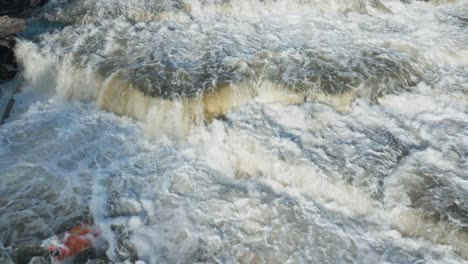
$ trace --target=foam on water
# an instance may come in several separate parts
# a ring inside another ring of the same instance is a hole
[[[405,88],[419,81],[426,64],[417,65],[415,58],[381,43],[363,42],[353,34],[353,17],[369,15],[357,13],[363,8],[380,6],[374,1],[367,2],[339,1],[318,7],[316,2],[275,1],[266,3],[237,1],[223,3],[194,1],[183,3],[162,2],[154,5],[153,14],[165,13],[164,18],[155,17],[135,21],[133,13],[147,8],[147,4],[136,1],[132,10],[127,4],[118,1],[101,5],[85,1],[79,8],[75,2],[65,3],[60,1],[52,4],[37,16],[37,22],[61,23],[63,9],[67,7],[86,16],[70,15],[67,19],[77,19],[58,31],[52,26],[53,34],[42,34],[36,37],[41,45],[41,49],[29,42],[20,43],[18,50],[19,58],[25,66],[28,80],[34,83],[38,76],[47,74],[59,92],[66,96],[83,100],[100,100],[104,109],[145,120],[142,111],[148,114],[150,106],[139,110],[124,105],[137,103],[145,106],[150,99],[142,97],[140,93],[130,91],[135,89],[147,96],[156,97],[185,104],[191,119],[199,120],[200,114],[206,119],[224,115],[228,111],[257,97],[288,103],[297,103],[307,99],[322,100],[344,110],[356,96],[370,97],[374,100],[381,95]],[[113,94],[114,105],[122,106],[115,110],[107,104],[108,99],[98,94]],[[46,74],[34,68],[32,58],[37,62],[49,66]],[[203,108],[190,111],[198,101],[203,101]],[[127,92],[122,96],[115,95],[114,89],[123,89]],[[90,18],[97,13],[103,16],[98,22]],[[306,11],[317,14],[317,18],[306,15]],[[29,34],[36,34],[38,29],[31,29]],[[276,12],[287,7],[289,12]],[[180,97],[193,99],[180,101]],[[183,15],[187,19],[175,19]],[[273,96],[272,90],[281,96]],[[33,86],[43,86],[39,82]],[[167,103],[168,108],[174,104]]]
[[[416,263],[463,263],[468,259],[468,208],[464,202],[468,197],[468,97],[466,1],[438,1],[405,3],[398,1],[142,1],[91,1],[52,0],[34,18],[17,47],[23,81],[23,92],[18,95],[19,106],[0,131],[0,260],[16,257],[17,263],[45,238],[81,221],[98,225],[109,244],[107,257],[116,263],[140,260],[146,263]]]

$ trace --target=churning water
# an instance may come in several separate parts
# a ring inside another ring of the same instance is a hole
[[[464,263],[468,257],[468,1],[444,0],[419,1],[375,0],[52,0],[30,19],[28,31],[21,35],[16,51],[22,70],[22,89],[9,122],[0,128],[0,247],[3,260],[22,254],[74,222],[81,221],[97,224],[108,243],[107,257],[115,263],[138,260],[151,263]]]

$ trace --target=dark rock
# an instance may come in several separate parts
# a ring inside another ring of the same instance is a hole
[[[17,87],[18,82],[12,81],[11,82],[4,84],[3,83],[0,87],[0,124],[2,124],[9,116],[15,102],[14,98],[13,97],[14,93],[18,90],[18,85]]]
[[[47,258],[48,256],[47,250],[45,248],[38,246],[23,246],[25,247],[18,248],[14,250],[13,254],[15,262],[15,263],[20,264],[28,264],[33,258],[38,257],[42,257]]]
[[[109,260],[105,253],[105,251],[101,251],[95,248],[90,248],[81,252],[73,259],[73,263],[79,264],[84,263],[109,263]]]
[[[12,96],[8,102],[1,119],[0,122],[1,123],[5,120],[9,118],[10,113],[14,105],[15,101],[13,97]]]
[[[0,64],[13,64],[14,57],[13,50],[10,48],[6,47],[2,45],[1,47],[0,45]]]
[[[4,15],[17,13],[22,11],[30,6],[30,1],[28,0],[0,0],[0,15]]]
[[[30,260],[28,264],[46,264],[50,263],[45,259],[47,258],[41,257],[35,256],[37,257],[34,257]]]
[[[16,74],[16,62],[13,50],[14,50],[15,40],[16,33],[23,31],[26,27],[25,20],[17,18],[20,17],[30,17],[34,8],[45,3],[47,0],[0,0],[0,81],[12,79]]]
[[[10,64],[1,64],[0,67],[0,80],[8,80],[14,78],[16,74],[16,69],[14,65]]]
[[[39,0],[0,0],[0,15],[8,15],[18,17],[27,17],[31,14],[33,9],[38,6],[43,4],[47,1]]]
[[[16,74],[17,70],[16,69],[16,62],[13,50],[14,42],[7,38],[8,39],[0,39],[0,81],[9,80],[13,78]]]
[[[88,264],[105,264],[114,263],[109,261],[110,260],[96,259],[92,259],[94,260],[89,260],[85,263]]]
[[[10,49],[12,48],[14,44],[10,41],[7,39],[0,39],[0,47],[4,47]]]
[[[81,252],[75,257],[74,262],[75,263],[85,263],[89,260],[92,259],[96,259],[96,251],[94,248],[90,248]]]

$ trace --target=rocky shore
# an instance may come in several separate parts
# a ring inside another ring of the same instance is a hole
[[[15,45],[15,37],[17,32],[21,32],[26,28],[26,24],[24,19],[16,18],[12,18],[6,15],[0,17],[0,80],[4,81],[10,79],[14,77],[16,73],[16,63],[13,49]]]
[[[26,19],[32,15],[34,9],[46,2],[46,0],[14,0],[12,1],[0,0],[0,123],[2,123],[8,118],[15,101],[14,100],[13,95],[17,88],[12,85],[5,84],[15,77],[17,72],[17,65],[14,50],[16,42],[16,34],[26,29]]]

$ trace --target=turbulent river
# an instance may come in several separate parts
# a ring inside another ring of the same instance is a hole
[[[19,34],[16,52],[21,71],[17,79],[22,91],[15,96],[17,102],[9,119],[0,128],[0,261],[28,262],[24,256],[39,249],[43,240],[79,222],[97,225],[108,244],[104,261],[151,263],[465,263],[468,256],[468,0],[397,1],[388,0],[51,0],[29,19],[27,31]]]

